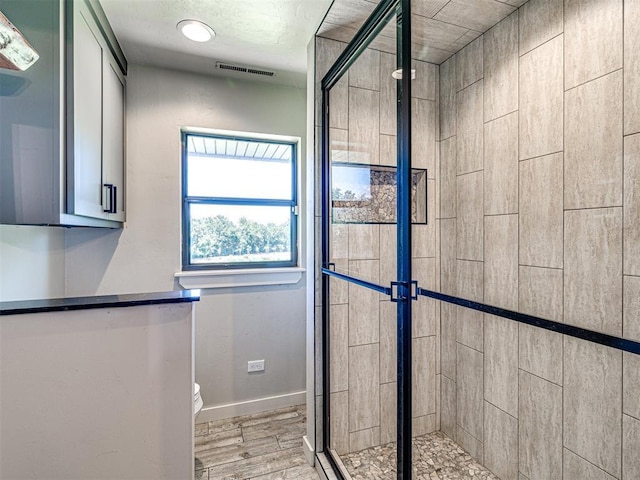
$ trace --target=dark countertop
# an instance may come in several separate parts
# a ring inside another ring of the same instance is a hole
[[[79,297],[0,302],[0,316],[34,313],[104,308],[114,308],[158,304],[184,303],[198,301],[200,297],[200,290],[182,290],[177,291],[131,294]]]

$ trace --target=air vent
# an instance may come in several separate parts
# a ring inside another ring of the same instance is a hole
[[[222,70],[228,70],[243,73],[273,77],[275,74],[275,72],[258,69],[239,65],[228,64],[220,62],[216,62],[216,68]]]

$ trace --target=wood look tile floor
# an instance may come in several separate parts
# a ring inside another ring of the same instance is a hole
[[[195,425],[195,480],[319,480],[318,474],[306,461],[302,447],[302,438],[306,431],[306,405],[301,405],[277,410]]]

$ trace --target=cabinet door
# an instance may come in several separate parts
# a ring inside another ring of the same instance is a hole
[[[74,4],[73,35],[73,150],[69,153],[70,159],[69,166],[68,189],[70,213],[97,218],[106,218],[102,204],[104,193],[102,178],[102,107],[103,49],[94,32],[96,28],[90,15],[84,6],[84,2],[74,2],[83,7],[77,8]]]
[[[124,136],[125,130],[125,91],[124,80],[119,73],[118,68],[105,59],[103,67],[103,165],[104,183],[111,186],[104,192],[112,195],[105,200],[105,208],[116,212],[107,214],[109,219],[123,222],[125,218],[124,202],[125,198],[125,150],[125,140]]]

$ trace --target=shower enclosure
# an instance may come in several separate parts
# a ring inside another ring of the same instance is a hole
[[[610,49],[604,32],[591,32],[602,19],[618,18],[621,37],[623,21],[640,28],[636,6],[589,12],[587,2],[548,0],[497,2],[490,0],[478,11],[465,1],[349,0],[343,12],[330,13],[316,41],[316,131],[319,163],[317,170],[318,289],[316,301],[316,448],[321,462],[339,478],[495,478],[519,480],[605,478],[640,479],[640,404],[640,202],[633,193],[640,181],[640,120],[635,119],[627,90],[640,82],[634,69],[590,61],[591,51],[576,51],[583,30],[604,38],[605,47],[590,45],[602,56]],[[359,5],[372,10],[363,25],[337,23]],[[466,10],[466,31],[455,16]],[[544,14],[551,26],[542,28],[538,20]],[[637,44],[625,36],[621,44]],[[494,20],[485,18],[494,7]]]

